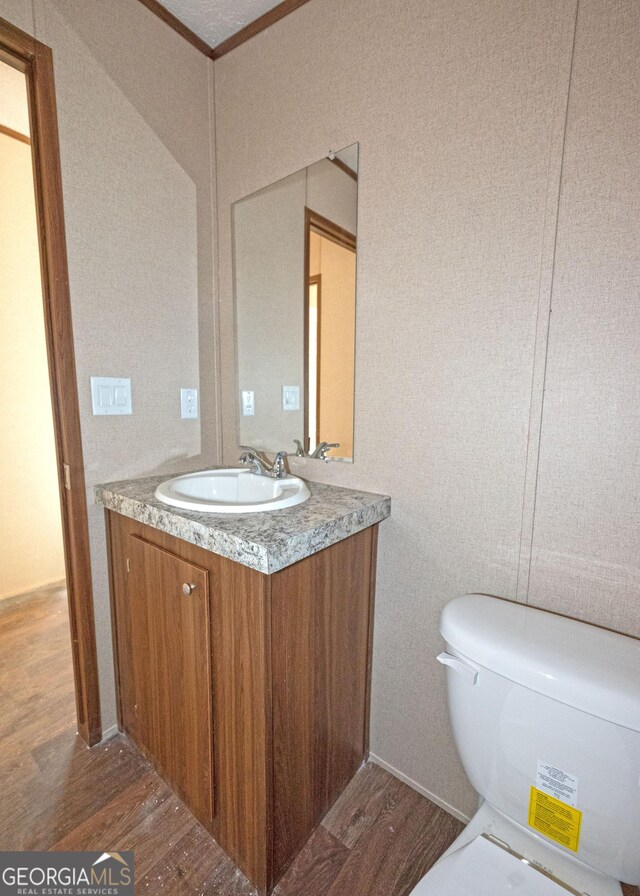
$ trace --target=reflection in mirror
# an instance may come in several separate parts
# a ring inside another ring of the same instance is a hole
[[[234,267],[239,413],[239,443],[272,453],[279,450],[346,461],[353,460],[354,376],[358,147],[357,143],[233,204]]]

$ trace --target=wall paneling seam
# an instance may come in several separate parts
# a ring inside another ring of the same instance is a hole
[[[215,389],[216,408],[215,413],[216,435],[216,463],[222,463],[223,457],[222,381],[221,368],[220,304],[219,251],[219,242],[218,237],[219,227],[217,202],[219,193],[216,136],[217,132],[215,86],[215,67],[213,59],[207,62],[209,68],[208,87],[209,140],[211,215],[213,245],[212,250],[213,274],[212,278],[213,298],[213,321],[214,331],[212,335],[214,344]]]
[[[571,86],[580,0],[568,0],[563,15],[558,67],[558,77],[555,98],[557,106],[553,116],[547,179],[547,194],[542,232],[536,325],[532,371],[531,392],[527,442],[516,588],[515,599],[528,604],[532,559],[538,477],[547,371],[547,363],[555,270],[558,225]]]
[[[220,211],[218,207],[218,197],[220,193],[220,185],[218,181],[218,124],[216,116],[216,68],[213,58],[208,64],[212,68],[209,80],[209,156],[211,168],[211,220],[213,231],[213,284],[214,300],[213,317],[215,330],[214,338],[216,409],[216,463],[223,464],[224,450],[224,442],[222,408],[222,354],[220,324]]]

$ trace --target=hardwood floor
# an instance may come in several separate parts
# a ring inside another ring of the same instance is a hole
[[[51,588],[0,603],[0,850],[20,849],[105,850],[135,850],[136,893],[179,896],[254,896],[254,890],[202,827],[121,734],[90,750],[75,734],[73,686],[65,589]],[[374,764],[364,766],[318,828],[277,887],[274,896],[405,896],[462,828],[460,823]],[[638,888],[625,888],[626,896],[639,896]]]

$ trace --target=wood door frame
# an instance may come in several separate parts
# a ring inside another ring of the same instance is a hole
[[[309,409],[308,394],[309,387],[308,366],[309,351],[308,312],[309,297],[308,288],[312,279],[310,275],[310,237],[312,231],[329,240],[347,249],[356,253],[357,241],[356,236],[336,223],[305,206],[304,261],[304,337],[303,345],[304,356],[304,390],[303,415],[304,437],[303,445],[308,453],[312,450],[308,442],[309,437],[308,424]],[[317,396],[316,409],[316,432],[319,439],[320,423],[320,405],[319,398],[320,376],[320,348],[318,348]],[[320,308],[318,314],[318,343],[320,346]],[[320,305],[320,295],[317,303]]]
[[[78,733],[90,747],[102,737],[89,543],[88,522],[71,315],[53,62],[51,49],[0,17],[0,59],[26,74],[29,111],[45,328],[59,484],[77,714]]]

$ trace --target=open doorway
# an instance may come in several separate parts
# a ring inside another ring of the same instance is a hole
[[[14,687],[2,689],[2,721],[3,745],[14,730],[40,722],[54,734],[58,725],[68,726],[73,718],[73,679],[57,469],[44,322],[26,78],[23,73],[0,60],[0,272],[0,505],[0,629],[2,633],[2,677],[10,677]],[[45,665],[48,673],[41,679],[35,670]],[[23,705],[29,704],[28,720]],[[55,705],[55,718],[49,711]]]
[[[304,443],[307,451],[311,451],[320,442],[331,444],[330,456],[334,459],[353,459],[354,391],[345,386],[354,382],[355,363],[356,237],[330,220],[306,207],[305,212],[305,307],[304,311],[305,373]]]
[[[2,415],[0,450],[0,613],[12,603],[39,607],[46,617],[41,639],[33,646],[34,669],[46,659],[48,643],[56,634],[66,639],[66,653],[56,670],[67,682],[51,681],[47,684],[74,692],[77,731],[89,746],[100,740],[101,732],[86,503],[68,283],[52,55],[50,49],[0,18],[0,268],[0,399]],[[25,627],[14,614],[3,628],[24,632]],[[45,714],[40,723],[46,726],[49,720]]]
[[[37,592],[59,593],[65,586],[64,554],[57,479],[57,467],[45,335],[26,81],[25,74],[0,61],[0,249],[0,420],[0,515],[0,600],[26,599]]]

